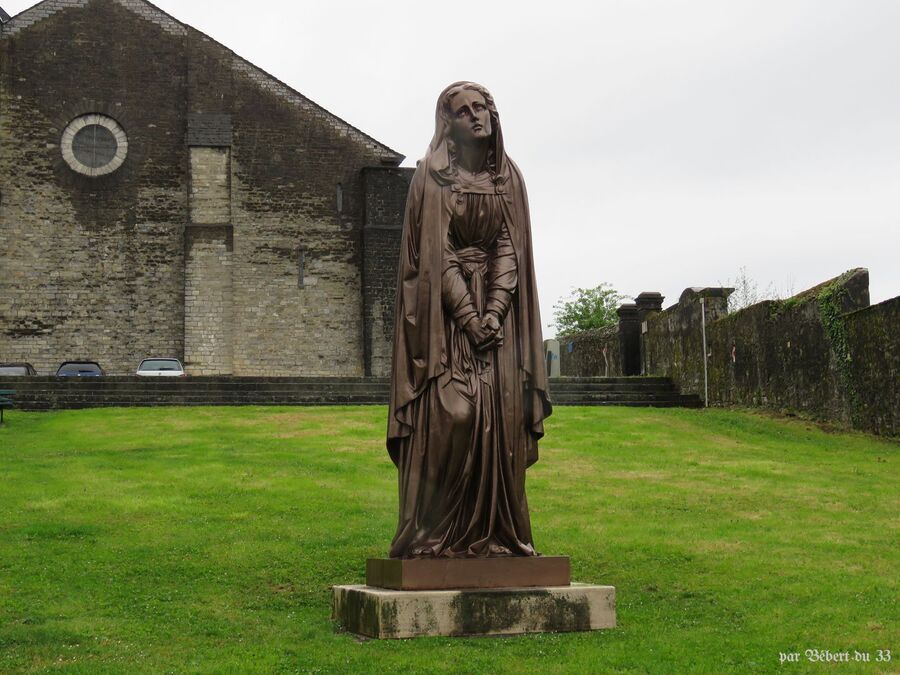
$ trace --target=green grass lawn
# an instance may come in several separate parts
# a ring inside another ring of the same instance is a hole
[[[0,432],[0,671],[129,672],[767,672],[779,670],[779,654],[812,649],[870,653],[871,663],[783,665],[791,672],[900,672],[898,577],[900,573],[898,444],[859,434],[829,433],[803,422],[728,411],[560,408],[550,419],[539,463],[530,471],[528,487],[536,545],[543,553],[571,556],[574,580],[617,586],[619,628],[613,631],[490,639],[422,639],[407,641],[361,641],[336,629],[329,619],[331,585],[363,582],[365,558],[385,555],[396,522],[396,473],[383,448],[386,407],[343,408],[137,409],[30,414],[11,412]],[[893,650],[891,663],[876,663],[878,650]]]

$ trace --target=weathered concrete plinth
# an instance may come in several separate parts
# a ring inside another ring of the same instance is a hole
[[[615,587],[573,584],[559,587],[411,591],[395,590],[359,585],[334,587],[332,617],[350,632],[374,638],[410,638],[424,636],[478,636],[549,632],[589,631],[616,627]]]

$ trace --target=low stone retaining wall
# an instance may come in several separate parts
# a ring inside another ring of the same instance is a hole
[[[709,405],[761,406],[787,412],[797,412],[883,435],[896,436],[900,425],[900,297],[869,307],[868,271],[858,268],[786,300],[762,302],[729,315],[726,302],[732,288],[693,288],[685,290],[677,304],[661,312],[636,306],[641,330],[628,349],[639,349],[641,374],[668,377],[683,393],[705,396],[703,330],[705,314]],[[560,339],[562,375],[587,376],[621,372],[627,362],[621,326]]]

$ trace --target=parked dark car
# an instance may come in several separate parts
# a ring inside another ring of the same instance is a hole
[[[56,377],[100,377],[105,376],[105,373],[98,363],[85,361],[71,361],[62,363],[56,373]]]
[[[38,375],[35,369],[30,363],[7,363],[5,364],[0,364],[0,377],[32,377]]]

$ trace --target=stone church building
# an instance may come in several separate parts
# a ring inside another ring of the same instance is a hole
[[[412,170],[398,168],[403,157],[201,33],[142,0],[46,0],[13,17],[0,13],[0,362],[25,361],[50,375],[63,360],[95,359],[111,374],[132,374],[142,357],[173,356],[183,359],[189,373],[279,376],[341,376],[386,375],[390,366],[389,348],[401,220]]]

